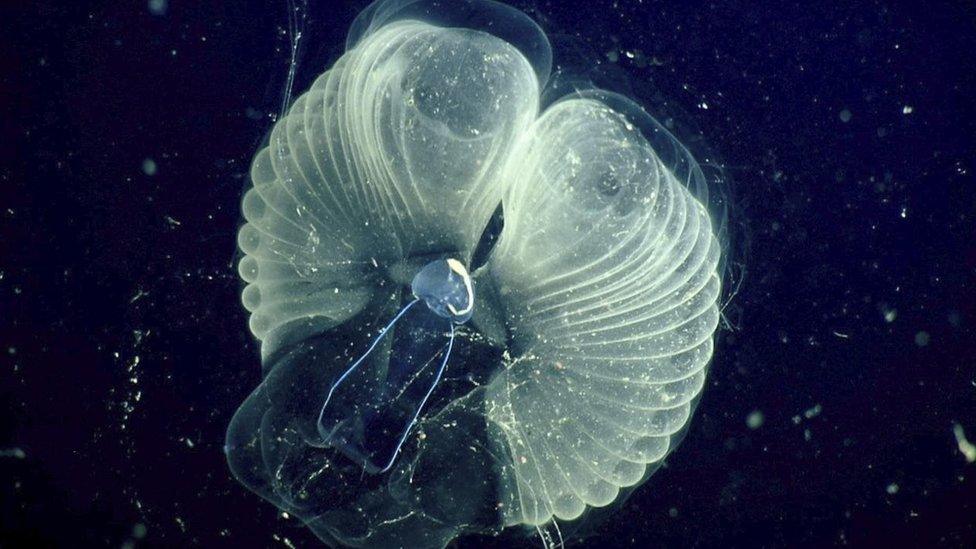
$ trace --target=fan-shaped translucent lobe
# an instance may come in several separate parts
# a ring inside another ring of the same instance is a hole
[[[486,394],[488,418],[500,427],[513,454],[521,509],[511,511],[510,521],[539,524],[553,517],[575,519],[589,506],[605,506],[623,488],[639,482],[647,467],[660,461],[671,447],[671,438],[684,427],[703,384],[718,318],[720,249],[705,208],[668,169],[628,117],[593,99],[571,99],[556,104],[542,115],[511,160],[504,175],[513,181],[504,199],[505,227],[488,265],[510,324],[516,358],[493,381]]]
[[[712,340],[706,339],[693,348],[671,355],[653,355],[637,358],[616,358],[604,356],[598,357],[588,356],[585,361],[576,361],[566,367],[572,367],[572,371],[587,375],[593,375],[613,378],[632,383],[648,383],[673,381],[687,377],[700,369],[702,361],[708,362],[713,349]]]
[[[374,290],[364,284],[369,278],[368,271],[369,265],[352,253],[348,240],[352,238],[348,232],[335,234],[335,238],[324,238],[326,227],[307,214],[299,215],[303,210],[297,206],[284,181],[293,181],[288,176],[279,181],[260,184],[246,193],[243,203],[243,211],[248,223],[241,227],[237,242],[245,255],[238,268],[248,283],[242,295],[243,304],[252,314],[249,324],[252,332],[263,341],[262,352],[265,357],[292,339],[283,333],[294,327],[304,327],[298,335],[308,335],[308,328],[313,325],[318,328],[334,326],[356,314],[369,300]],[[260,154],[252,171],[257,174],[254,181],[260,181],[263,173]]]
[[[508,438],[513,456],[521,509],[514,521],[540,525],[554,516],[566,520],[578,518],[586,506],[603,506],[614,500],[619,487],[632,485],[642,478],[646,463],[660,459],[668,450],[668,437],[628,432],[574,404],[565,402],[565,397],[548,385],[549,380],[531,379],[509,388],[510,392],[492,400],[489,413]]]
[[[366,208],[367,218],[400,240],[403,255],[450,248],[470,252],[505,188],[493,177],[508,153],[516,136],[529,126],[537,111],[538,84],[531,65],[514,47],[488,34],[471,30],[441,28],[414,21],[400,21],[379,29],[345,56],[343,65],[334,68],[325,85],[327,96],[334,93],[335,101],[326,122],[336,129],[328,144],[333,156],[348,159],[340,176],[355,183],[352,195]]]
[[[616,486],[632,486],[642,478],[646,469],[645,464],[629,460],[611,445],[596,441],[593,437],[576,426],[569,423],[563,423],[558,426],[559,431],[572,440],[577,441],[574,449],[596,472],[603,479]]]
[[[564,375],[554,378],[554,383],[565,384],[566,388],[559,391],[576,393],[583,400],[598,399],[616,405],[635,408],[653,410],[686,403],[691,396],[700,392],[704,384],[705,374],[704,370],[698,370],[686,377],[678,380],[659,383],[630,379],[619,379],[593,373],[564,369]]]
[[[238,243],[245,255],[238,269],[249,284],[241,298],[251,314],[250,329],[261,340],[263,357],[310,331],[336,326],[360,312],[373,296],[376,272],[407,256],[448,249],[471,254],[504,189],[496,177],[518,134],[523,133],[537,114],[539,87],[533,67],[514,47],[491,35],[471,30],[441,28],[414,21],[401,21],[384,26],[348,52],[301,96],[272,130],[268,146],[257,154],[251,168],[252,189],[245,194],[242,207],[247,223],[239,230]]]
[[[696,235],[707,220],[704,211],[700,210],[694,222],[686,222],[682,230],[671,235],[680,245],[666,250],[671,261],[652,260],[644,262],[641,270],[621,273],[617,280],[598,280],[590,284],[599,284],[599,289],[569,305],[565,303],[552,303],[551,298],[532,302],[533,319],[555,328],[559,323],[570,333],[576,333],[588,327],[599,326],[605,331],[649,321],[665,329],[674,325],[674,310],[689,306],[688,299],[697,299],[703,303],[713,303],[719,290],[718,278],[707,269],[700,269],[702,264],[717,260],[719,253],[717,242],[703,239],[691,239],[689,235]],[[576,293],[580,285],[557,294],[562,297]],[[639,246],[621,246],[617,252],[630,248],[634,253],[640,253]]]

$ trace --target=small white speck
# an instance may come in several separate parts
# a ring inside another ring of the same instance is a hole
[[[890,483],[886,488],[886,492],[890,495],[894,495],[898,493],[899,489],[900,489],[898,484],[896,483]]]
[[[850,110],[846,109],[844,109],[840,111],[839,116],[840,120],[845,123],[849,122],[852,118],[852,114]]]
[[[914,109],[913,106],[909,105],[904,105],[902,111],[903,114],[907,115],[913,113]]]
[[[157,165],[155,161],[151,158],[145,158],[142,164],[142,169],[145,174],[149,176],[154,176],[157,172]]]

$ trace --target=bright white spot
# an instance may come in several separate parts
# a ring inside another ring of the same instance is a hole
[[[886,488],[886,492],[890,495],[894,495],[898,493],[899,489],[899,485],[896,483],[890,483]]]
[[[914,108],[910,105],[905,105],[902,110],[903,114],[910,114],[913,112]]]

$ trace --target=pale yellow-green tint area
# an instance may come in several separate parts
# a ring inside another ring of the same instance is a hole
[[[675,435],[684,428],[703,386],[718,318],[720,248],[707,211],[644,135],[646,115],[635,105],[612,108],[597,95],[568,97],[539,113],[540,86],[531,63],[513,45],[484,32],[439,27],[403,19],[378,28],[317,79],[274,127],[268,147],[257,153],[250,172],[253,185],[242,201],[246,223],[240,230],[242,300],[264,356],[349,321],[390,287],[379,282],[383,268],[409,257],[451,249],[468,262],[487,221],[500,203],[504,209],[504,228],[482,276],[498,292],[500,311],[513,342],[497,372],[477,404],[503,452],[490,474],[501,474],[499,501],[518,502],[502,510],[506,524],[541,525],[554,518],[574,520],[588,508],[609,505],[623,489],[637,484],[667,455]],[[469,444],[467,440],[430,436],[419,443],[429,448]],[[684,151],[669,134],[654,141]],[[341,372],[346,364],[326,366]]]

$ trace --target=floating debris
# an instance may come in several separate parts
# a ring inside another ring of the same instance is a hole
[[[898,493],[900,488],[898,484],[893,482],[886,487],[886,492],[890,495],[894,495]]]
[[[976,462],[976,446],[967,440],[963,427],[956,422],[953,426],[953,431],[959,450],[963,455],[968,463],[972,463]]]
[[[805,419],[811,419],[815,417],[819,416],[822,411],[822,405],[818,403],[812,407],[808,409],[804,412]]]
[[[140,288],[137,288],[136,294],[131,297],[129,301],[130,304],[135,302],[143,297],[148,296],[149,294]]]
[[[850,110],[846,109],[842,109],[844,110],[840,111],[839,116],[840,120],[845,123],[849,122],[852,118],[852,114]]]
[[[891,308],[883,311],[884,319],[887,323],[891,323],[895,321],[897,317],[897,309]]]
[[[0,458],[5,458],[26,459],[26,453],[19,447],[9,449],[4,449],[0,450]]]
[[[156,16],[160,16],[165,15],[168,7],[168,0],[148,0],[148,6],[150,13]]]
[[[149,176],[153,176],[157,174],[158,168],[156,162],[151,158],[146,158],[142,164],[142,169],[145,175]]]
[[[928,332],[924,331],[920,331],[916,333],[914,340],[915,344],[919,347],[924,347],[928,345],[930,341],[930,336]]]
[[[272,534],[272,538],[290,549],[295,549],[295,545],[291,542],[289,538],[285,537],[282,537],[277,534]]]
[[[763,413],[759,410],[755,410],[749,414],[746,419],[746,424],[750,429],[755,430],[759,428],[763,425],[764,421],[764,417]]]

